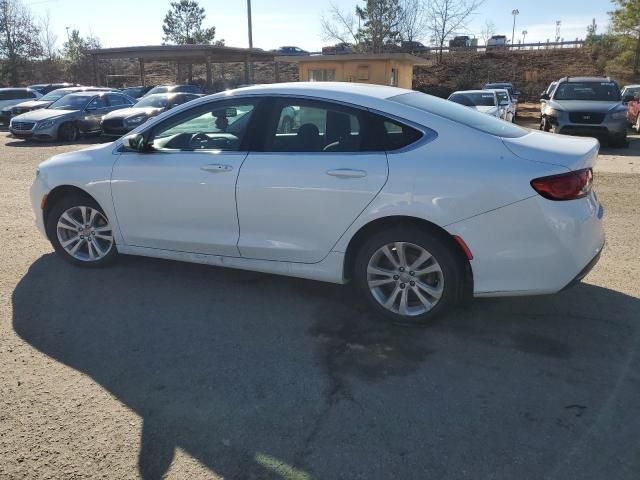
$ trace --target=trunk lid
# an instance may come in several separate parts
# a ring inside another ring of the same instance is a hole
[[[517,138],[503,138],[502,140],[507,149],[517,156],[524,159],[564,167],[571,171],[586,168],[593,168],[597,159],[599,148],[599,143],[595,138],[576,137],[532,131],[528,134]]]

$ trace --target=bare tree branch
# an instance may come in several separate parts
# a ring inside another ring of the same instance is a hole
[[[431,0],[427,12],[428,25],[434,42],[439,47],[439,59],[442,60],[442,53],[446,40],[461,30],[465,29],[471,17],[483,2],[483,0]]]
[[[40,32],[40,42],[42,47],[43,55],[47,60],[52,61],[56,59],[58,55],[57,41],[58,39],[57,35],[53,31],[51,21],[50,11],[47,10],[46,14],[40,18],[39,24]]]
[[[342,43],[357,43],[358,26],[356,22],[355,14],[342,11],[337,5],[331,2],[327,13],[322,16],[321,21],[321,25],[323,40],[328,41],[332,41]]]
[[[490,20],[486,20],[480,34],[485,46],[487,45],[489,40],[496,32],[496,27],[494,23]]]
[[[400,13],[398,21],[398,29],[401,41],[412,42],[423,39],[428,30],[427,7],[424,0],[401,0],[400,5]]]

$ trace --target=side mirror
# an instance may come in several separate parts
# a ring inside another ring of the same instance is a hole
[[[146,150],[146,145],[145,140],[143,135],[139,134],[133,134],[125,137],[123,143],[126,149],[132,151],[142,152]]]
[[[508,106],[509,104],[510,103],[506,101],[502,101],[498,104],[501,106]]]
[[[97,108],[95,107],[86,107],[85,110],[87,112],[93,112],[97,110]]]
[[[540,98],[542,100],[550,100],[550,97],[548,93],[543,93]]]

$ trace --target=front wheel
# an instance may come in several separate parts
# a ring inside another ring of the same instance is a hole
[[[47,234],[56,252],[66,260],[76,265],[88,267],[98,267],[106,265],[114,261],[117,256],[112,227],[104,212],[95,201],[87,197],[76,195],[64,198],[53,206],[48,215],[46,224]]]
[[[376,234],[366,241],[357,254],[353,276],[356,285],[376,311],[399,323],[425,324],[457,303],[463,290],[464,268],[452,248],[444,239],[444,235],[413,227],[395,227]]]
[[[66,142],[73,142],[77,140],[79,136],[79,131],[75,124],[69,122],[63,124],[59,127],[58,134],[58,140]]]

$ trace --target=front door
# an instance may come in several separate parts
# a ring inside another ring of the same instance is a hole
[[[235,190],[238,173],[247,153],[243,142],[255,104],[251,99],[235,102],[219,101],[196,107],[169,118],[152,129],[148,141],[151,146],[149,153],[123,152],[115,164],[112,176],[112,192],[117,219],[126,244],[134,246],[204,254],[239,256],[237,245],[239,232],[236,208]]]
[[[240,229],[239,250],[243,257],[294,262],[315,263],[323,259],[350,225],[376,196],[386,182],[388,171],[387,159],[384,149],[367,148],[364,136],[366,120],[370,114],[365,111],[323,101],[289,98],[274,101],[262,151],[251,151],[244,162],[238,179],[237,198]],[[293,129],[285,120],[292,117]]]

